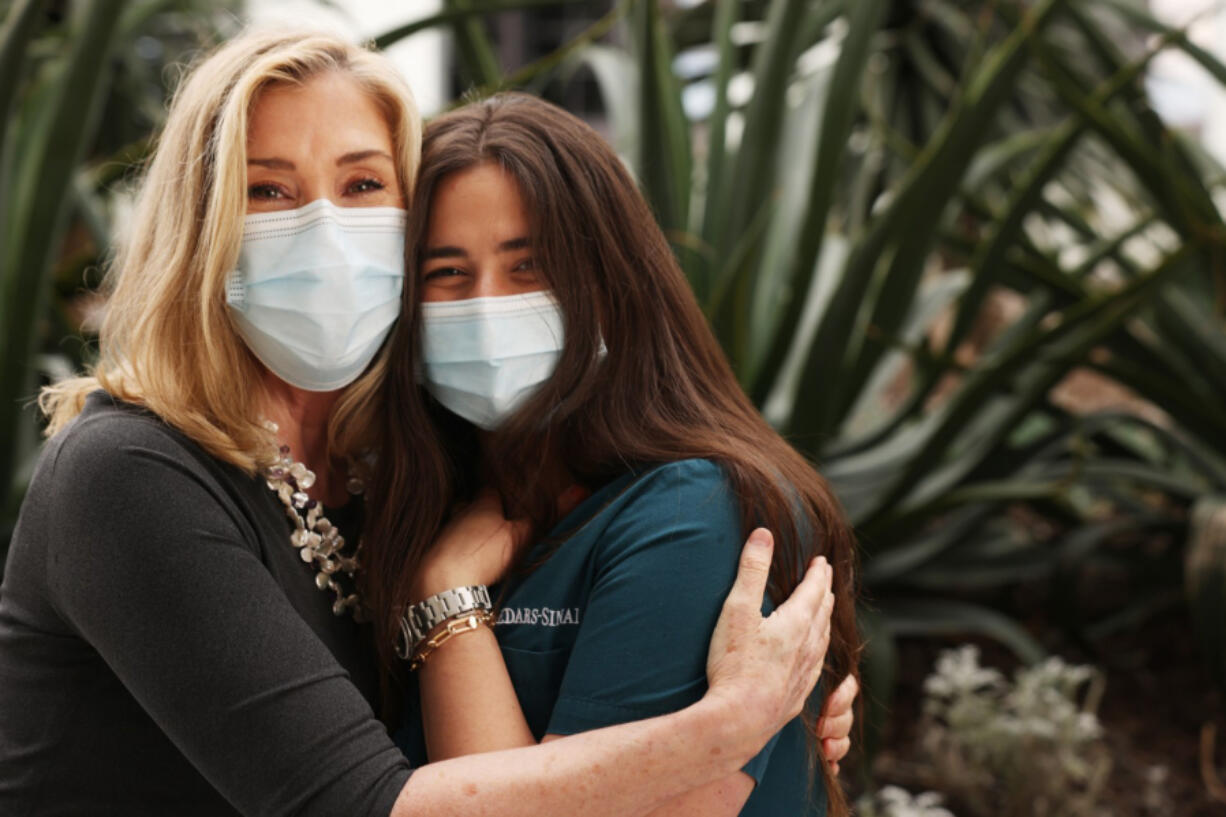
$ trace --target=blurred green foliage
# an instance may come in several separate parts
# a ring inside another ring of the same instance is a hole
[[[973,633],[1000,640],[1028,662],[1043,656],[1039,627],[1089,648],[1188,597],[1212,667],[1226,667],[1222,547],[1190,557],[1191,505],[1226,490],[1226,341],[1221,318],[1225,229],[1214,201],[1223,181],[1220,168],[1154,114],[1141,83],[1148,60],[1164,49],[1182,49],[1224,83],[1226,67],[1129,0],[769,0],[712,0],[683,8],[652,0],[621,0],[578,38],[528,66],[500,66],[483,18],[552,0],[447,0],[441,13],[379,36],[383,47],[434,25],[453,30],[462,78],[480,89],[541,88],[588,69],[601,87],[613,140],[636,173],[746,389],[769,417],[831,479],[861,535],[870,704],[888,705],[898,636]],[[92,285],[114,229],[113,189],[143,155],[172,81],[165,68],[228,24],[212,4],[188,2],[71,2],[62,20],[40,3],[19,0],[9,5],[0,42],[0,311],[0,474],[12,485],[0,542],[5,542],[37,446],[34,414],[19,410],[42,376],[79,368],[88,355],[71,305]],[[1122,410],[1104,411],[1060,396],[1072,376],[1116,385],[1127,398]],[[1037,608],[1009,603],[1022,584],[1045,588]],[[1184,567],[1214,559],[1188,583]]]
[[[139,168],[175,83],[175,69],[234,26],[236,2],[206,3],[199,0],[86,0],[48,3],[41,0],[16,0],[4,6],[0,31],[0,481],[0,557],[6,549],[18,507],[39,449],[40,423],[31,404],[40,381],[79,371],[89,358],[90,311],[98,308],[94,297],[126,199],[126,185]]]

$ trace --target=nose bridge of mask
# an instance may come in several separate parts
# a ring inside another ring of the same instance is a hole
[[[403,253],[404,213],[396,208],[342,208],[322,198],[296,211],[256,214],[248,217],[238,266],[226,292],[231,304],[242,309],[257,305],[274,310],[292,301],[300,315],[298,323],[285,327],[287,332],[305,346],[310,335],[324,334],[328,345],[347,343],[358,326],[345,326],[335,318],[342,315],[357,317],[370,310],[369,305],[399,297],[403,273],[398,264],[389,268],[389,262]]]
[[[343,208],[323,198],[297,210],[248,215],[238,265],[227,283],[226,300],[234,309],[241,333],[256,355],[283,380],[305,388],[336,388],[352,379],[366,366],[398,315],[403,274],[404,211],[397,208]]]
[[[485,363],[497,369],[503,361],[562,349],[564,339],[561,313],[551,293],[543,291],[519,295],[490,297],[448,302],[432,302],[423,304],[424,342],[423,359],[428,363]]]
[[[245,220],[243,241],[236,271],[247,290],[248,298],[273,282],[291,279],[298,283],[326,281],[335,269],[351,269],[360,280],[375,277],[402,277],[402,264],[391,270],[385,269],[388,257],[403,253],[404,212],[396,208],[345,208],[336,206],[326,199],[320,199],[298,210],[249,215]]]

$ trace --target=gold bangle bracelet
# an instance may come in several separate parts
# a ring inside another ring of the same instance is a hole
[[[409,670],[414,671],[420,667],[432,653],[448,641],[461,634],[474,631],[483,625],[493,627],[494,617],[490,611],[477,611],[455,617],[437,625],[415,650],[409,664]]]

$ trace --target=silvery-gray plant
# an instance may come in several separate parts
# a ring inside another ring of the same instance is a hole
[[[1100,799],[1112,766],[1095,710],[1103,690],[1102,676],[1092,667],[1068,665],[1056,656],[1016,671],[1011,681],[998,671],[980,666],[978,648],[969,645],[942,652],[931,675],[925,681],[919,757],[925,784],[950,795],[970,815],[1032,817],[1092,817],[1100,813]]]

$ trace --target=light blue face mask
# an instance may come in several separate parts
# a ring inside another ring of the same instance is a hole
[[[385,339],[400,312],[403,270],[405,211],[394,207],[346,208],[321,198],[299,209],[248,215],[244,223],[244,235],[238,263],[227,283],[226,300],[238,331],[254,354],[274,374],[291,385],[310,391],[329,391],[348,385],[365,370]]]
[[[445,408],[486,430],[493,430],[509,417],[554,371],[564,343],[562,314],[551,293],[544,291],[529,294],[422,303],[424,381],[428,390]]]

